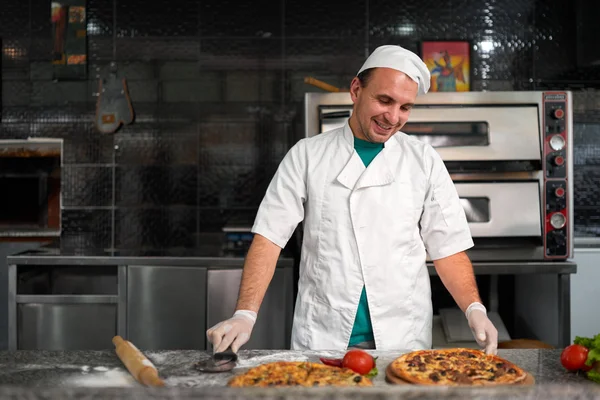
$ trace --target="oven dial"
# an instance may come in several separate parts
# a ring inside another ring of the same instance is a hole
[[[564,165],[565,159],[564,161],[564,157],[563,157],[559,155],[559,156],[554,157],[552,162],[553,162],[554,165],[559,167],[563,165]]]
[[[564,227],[566,223],[566,217],[561,213],[555,213],[551,216],[550,220],[550,224],[556,229],[560,229]]]
[[[565,142],[564,138],[560,135],[553,135],[550,139],[550,143],[549,141],[550,146],[553,150],[558,151],[564,148],[565,144]]]
[[[556,119],[562,119],[564,116],[564,110],[559,108],[560,109],[555,109],[552,114],[552,116]]]

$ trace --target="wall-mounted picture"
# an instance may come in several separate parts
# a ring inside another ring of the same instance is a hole
[[[470,91],[471,85],[471,74],[470,43],[467,41],[423,41],[421,44],[421,57],[428,67],[431,73],[431,92],[459,92]]]

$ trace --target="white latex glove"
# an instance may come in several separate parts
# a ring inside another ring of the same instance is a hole
[[[213,345],[213,353],[225,351],[230,345],[232,350],[235,354],[243,344],[244,345],[250,338],[257,316],[255,312],[247,310],[237,310],[231,318],[219,323],[207,330],[207,338]]]
[[[468,307],[465,313],[468,323],[477,342],[481,347],[485,347],[485,352],[488,354],[497,354],[498,340],[498,332],[488,317],[486,308],[481,303],[475,302]]]

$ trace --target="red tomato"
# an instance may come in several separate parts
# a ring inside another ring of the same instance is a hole
[[[566,347],[563,351],[561,355],[561,363],[567,370],[571,371],[575,371],[586,368],[585,362],[587,359],[589,350],[585,347],[581,345],[575,344]]]
[[[368,353],[362,350],[356,349],[347,352],[344,356],[342,360],[342,367],[351,369],[355,372],[359,374],[364,375],[368,374],[375,366],[375,362],[372,356]]]

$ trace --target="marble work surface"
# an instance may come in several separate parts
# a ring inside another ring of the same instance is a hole
[[[232,376],[259,364],[277,361],[318,361],[318,356],[341,357],[344,352],[309,352],[261,350],[240,351],[238,364],[233,371],[222,373],[200,373],[193,368],[194,363],[210,356],[204,351],[145,351],[146,356],[155,364],[166,386],[162,388],[146,388],[137,383],[125,368],[114,352],[108,351],[72,351],[62,352],[32,351],[0,352],[0,398],[15,399],[161,399],[216,398],[220,399],[249,398],[285,399],[306,398],[314,399],[327,398],[417,398],[422,399],[457,398],[509,398],[513,399],[554,398],[585,399],[600,398],[600,385],[587,380],[582,376],[565,371],[559,363],[560,350],[500,350],[499,355],[517,364],[532,374],[536,380],[536,385],[527,387],[470,388],[428,387],[419,387],[412,385],[390,385],[385,380],[385,367],[403,352],[372,351],[373,356],[378,356],[377,363],[381,373],[373,379],[374,387],[355,389],[325,388],[235,389],[226,387],[227,382]]]

